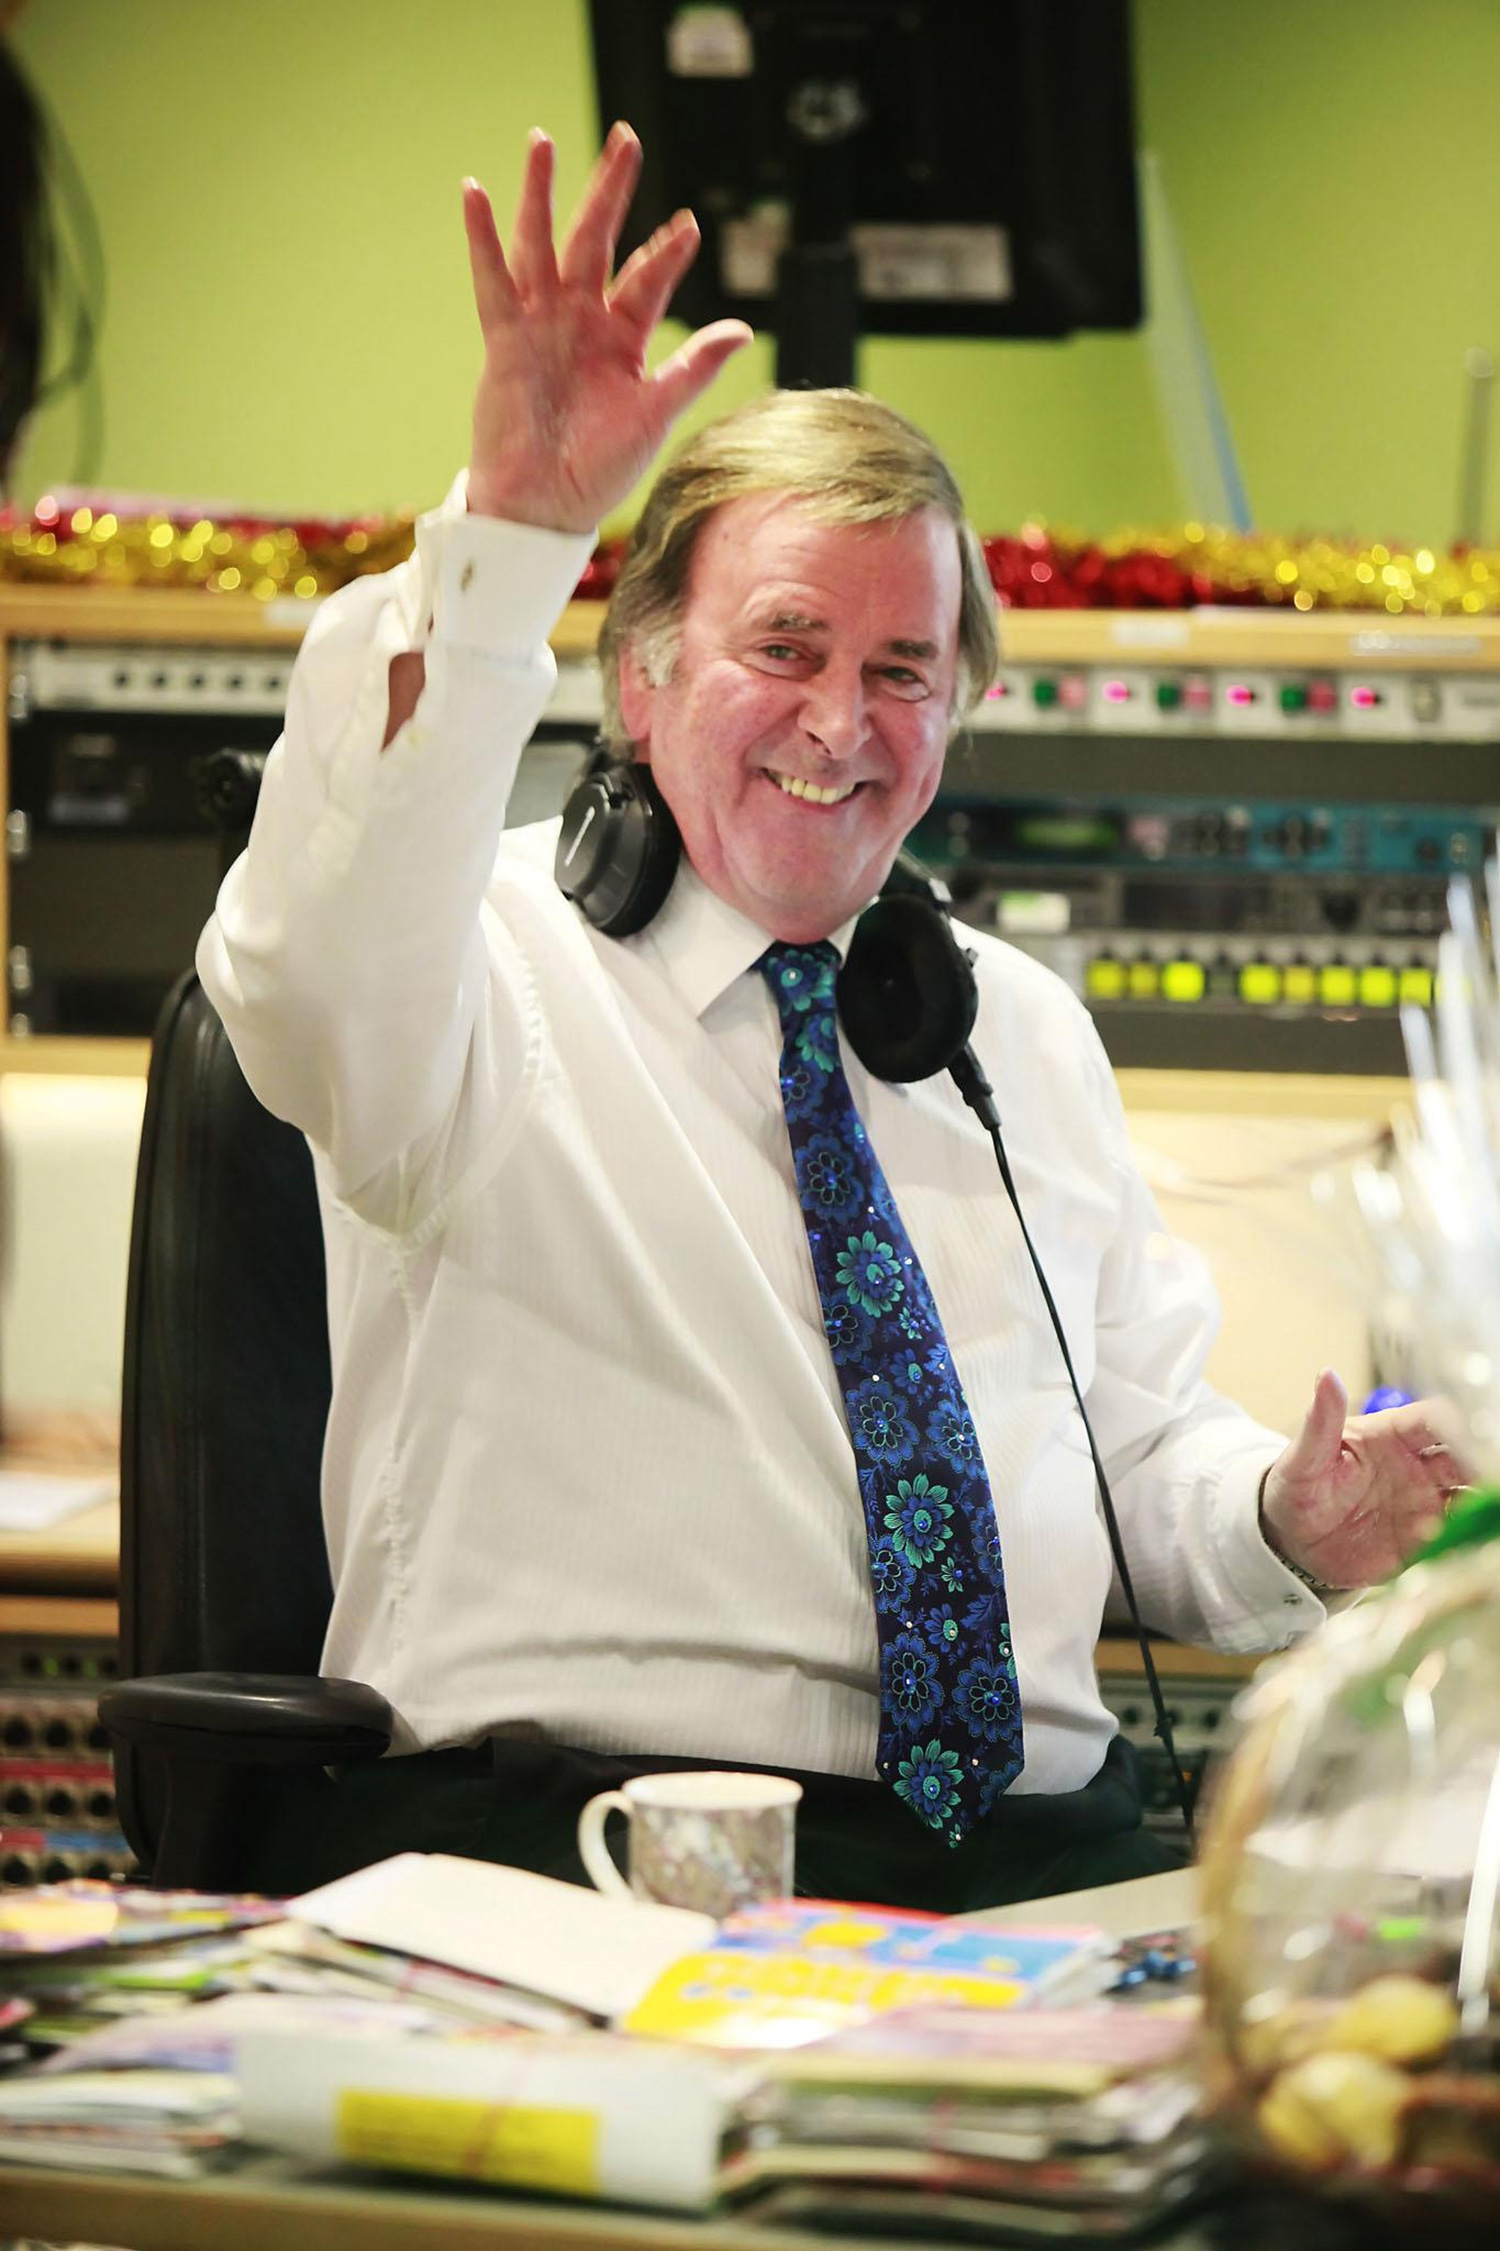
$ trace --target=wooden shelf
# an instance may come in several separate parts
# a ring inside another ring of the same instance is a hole
[[[223,646],[296,647],[319,608],[319,600],[280,596],[262,604],[251,597],[174,589],[33,586],[0,583],[0,640],[26,639]],[[606,604],[596,600],[569,603],[550,639],[559,656],[576,657],[593,654]]]
[[[1171,1112],[1198,1115],[1269,1116],[1356,1121],[1388,1119],[1396,1109],[1411,1104],[1411,1083],[1406,1078],[1122,1067],[1113,1074],[1128,1112]]]
[[[316,609],[316,603],[285,596],[263,604],[249,597],[174,589],[87,587],[40,587],[0,584],[0,637],[7,639],[63,639],[70,641],[296,647]]]
[[[1229,1654],[1171,1642],[1152,1644],[1152,1655],[1159,1675],[1165,1680],[1187,1678],[1228,1680],[1248,1680],[1269,1654]],[[1133,1638],[1106,1636],[1096,1644],[1096,1669],[1101,1672],[1145,1675],[1139,1646]]]
[[[55,1076],[145,1077],[149,1062],[150,1042],[142,1039],[47,1036],[18,1040],[0,1032],[0,1072]]]

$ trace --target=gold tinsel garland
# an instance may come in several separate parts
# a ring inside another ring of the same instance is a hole
[[[0,515],[0,582],[76,586],[202,588],[211,593],[267,600],[280,596],[312,600],[366,573],[385,571],[412,551],[415,520],[410,513],[340,522],[310,521],[279,525],[262,519],[118,515],[106,507],[76,506],[69,512],[44,499],[29,516]]]
[[[983,542],[1000,601],[1016,607],[1190,608],[1205,602],[1443,616],[1500,615],[1500,550],[1442,550],[1234,533],[1191,523],[1164,532],[1124,529],[1099,542],[1036,525]],[[367,573],[386,570],[412,552],[415,519],[411,513],[343,521],[119,515],[102,505],[80,504],[66,511],[44,498],[28,516],[0,512],[0,583],[196,588],[223,595],[312,599]],[[607,595],[619,564],[620,542],[598,550],[577,590],[584,599]]]

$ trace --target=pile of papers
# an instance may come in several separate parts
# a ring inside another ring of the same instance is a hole
[[[1202,2163],[1193,2087],[1180,2064],[1192,2027],[1180,2004],[1161,2012],[1104,2002],[1120,1958],[1096,1929],[983,1927],[838,1903],[779,1902],[727,1920],[619,1900],[491,1864],[409,1853],[287,1903],[151,1894],[85,1883],[0,1895],[0,2041],[25,2052],[23,2068],[0,2069],[0,2157],[190,2176],[250,2143],[312,2161],[432,2174],[697,2213],[742,2202],[756,2219],[957,2228],[986,2233],[1114,2232],[1176,2207]]]

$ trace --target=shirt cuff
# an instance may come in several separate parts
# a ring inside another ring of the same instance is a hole
[[[1222,1473],[1212,1512],[1213,1542],[1223,1579],[1257,1637],[1245,1647],[1283,1647],[1326,1620],[1325,1604],[1304,1585],[1266,1542],[1260,1530],[1260,1489],[1269,1461],[1256,1454],[1231,1460]]]
[[[433,640],[503,659],[528,660],[549,634],[573,592],[594,550],[595,535],[567,533],[466,512],[464,479],[460,477],[441,506],[417,518],[416,539]]]

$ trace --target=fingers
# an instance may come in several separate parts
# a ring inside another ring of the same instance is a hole
[[[745,323],[726,319],[697,332],[657,370],[652,383],[666,422],[670,422],[705,391],[732,355],[753,340],[753,332]]]
[[[1469,1455],[1458,1418],[1449,1401],[1432,1396],[1364,1419],[1366,1426],[1378,1426],[1395,1434],[1425,1467],[1436,1491],[1451,1491],[1475,1481],[1478,1467]]]
[[[481,329],[485,334],[515,309],[516,293],[496,231],[490,199],[478,181],[468,177],[463,184],[464,217],[475,302]]]
[[[1416,1458],[1427,1470],[1434,1490],[1446,1497],[1471,1485],[1472,1473],[1461,1457],[1445,1443],[1438,1441],[1417,1449]]]
[[[508,266],[518,292],[529,296],[556,283],[557,269],[553,244],[552,192],[556,152],[549,136],[537,129],[530,134]]]
[[[649,333],[662,318],[673,294],[697,253],[700,238],[697,224],[690,212],[681,209],[628,259],[609,294],[610,309]]]
[[[563,283],[602,293],[609,282],[616,244],[641,170],[641,145],[628,125],[620,121],[613,126],[596,165],[575,220],[559,268]]]

